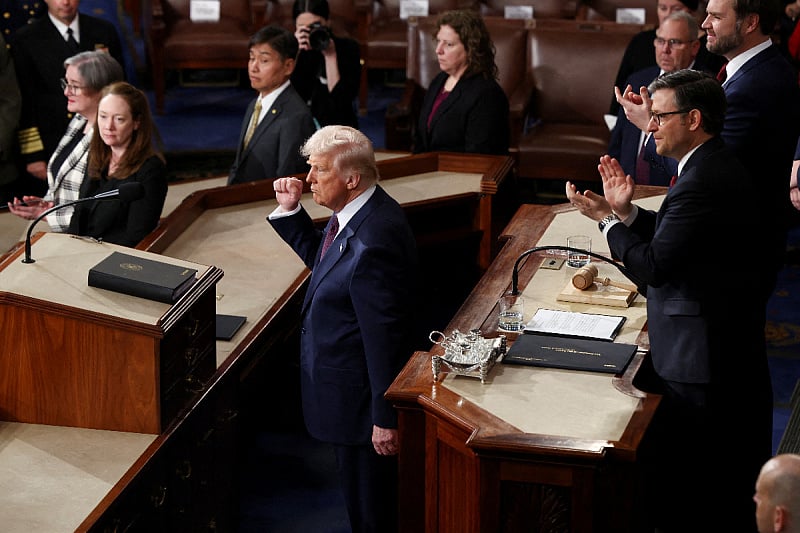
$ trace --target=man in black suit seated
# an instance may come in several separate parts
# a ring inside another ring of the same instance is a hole
[[[656,36],[653,44],[657,65],[640,70],[631,75],[620,88],[630,86],[635,89],[645,86],[664,73],[690,68],[697,70],[706,70],[705,66],[697,59],[701,44],[699,40],[699,23],[691,13],[684,11],[675,11],[663,20],[656,30]],[[677,171],[677,163],[674,159],[660,156],[656,153],[654,139],[626,118],[624,109],[620,107],[609,145],[608,154],[619,161],[624,171],[632,176],[637,184],[667,186]]]
[[[72,117],[67,111],[67,97],[61,83],[64,73],[64,61],[82,51],[106,50],[124,67],[121,42],[115,27],[107,21],[78,12],[79,0],[47,0],[48,14],[36,20],[18,30],[11,50],[22,95],[22,109],[18,134],[19,147],[26,172],[35,179],[28,179],[31,189],[23,192],[28,195],[43,196],[47,188],[47,163],[65,132]]]
[[[652,44],[656,36],[656,29],[641,31],[633,37],[627,47],[621,61],[615,81],[615,87],[624,87],[625,80],[633,73],[648,67],[655,66],[656,62],[652,49]],[[677,11],[685,11],[697,17],[698,0],[656,0],[659,27],[667,17]],[[697,59],[715,73],[721,68],[725,61],[723,57],[709,52],[706,48],[706,39],[704,35],[700,38],[701,44]],[[615,98],[612,98],[609,111],[610,115],[616,115],[619,109],[619,105]]]
[[[663,396],[640,448],[645,500],[640,507],[651,531],[754,531],[755,511],[752,495],[759,469],[772,453],[772,390],[765,345],[766,302],[763,284],[771,265],[757,255],[735,267],[727,260],[751,240],[767,234],[763,203],[749,201],[758,194],[758,183],[721,139],[727,99],[718,82],[708,74],[688,69],[665,75],[649,84],[652,102],[648,131],[654,135],[658,154],[678,160],[678,178],[656,213],[632,204],[635,184],[614,159],[603,155],[599,168],[605,196],[588,191],[581,193],[569,182],[566,188],[567,198],[585,215],[598,222],[614,257],[619,257],[646,294],[651,369],[644,366],[637,377],[639,388]]]

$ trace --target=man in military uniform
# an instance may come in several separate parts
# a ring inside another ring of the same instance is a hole
[[[10,48],[14,41],[16,33],[18,29],[43,16],[46,12],[46,5],[44,0],[0,0],[0,30],[7,46]]]
[[[22,95],[22,110],[18,134],[19,147],[25,170],[32,176],[41,180],[44,187],[29,194],[46,191],[47,162],[65,131],[71,117],[67,110],[67,100],[60,82],[64,75],[63,63],[68,58],[82,51],[106,50],[123,65],[122,46],[116,29],[110,22],[78,12],[79,0],[46,0],[48,14],[17,30],[11,50]]]

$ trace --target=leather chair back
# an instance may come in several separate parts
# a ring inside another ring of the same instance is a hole
[[[552,18],[558,18],[571,19],[575,18],[578,7],[578,0],[481,0],[480,7],[481,14],[485,16],[496,16],[503,17],[505,14],[505,6],[533,6],[533,19]]]
[[[589,124],[604,125],[603,116],[608,107],[608,99],[612,93],[617,69],[626,47],[634,34],[640,30],[639,25],[626,25],[568,22],[564,24],[541,24],[528,33],[529,75],[535,87],[535,102],[533,111],[542,122]]]
[[[581,20],[600,21],[616,21],[617,8],[643,8],[645,11],[645,23],[657,25],[658,21],[657,10],[657,3],[652,0],[581,0],[577,12],[577,18]]]

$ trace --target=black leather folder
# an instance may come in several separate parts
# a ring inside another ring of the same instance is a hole
[[[525,333],[520,335],[503,358],[503,363],[609,373],[622,373],[639,347],[635,345],[602,341]]]
[[[114,252],[89,270],[88,277],[88,286],[109,290],[134,296],[171,304],[177,301],[192,285],[196,279],[197,270],[164,262],[151,260],[119,252]]]

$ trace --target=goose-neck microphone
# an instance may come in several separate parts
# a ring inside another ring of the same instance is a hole
[[[94,196],[80,199],[54,206],[44,211],[28,226],[25,243],[25,256],[22,263],[33,263],[36,261],[31,258],[31,237],[33,228],[38,222],[51,213],[65,207],[88,201],[102,200],[118,198],[123,202],[128,203],[139,199],[144,196],[144,188],[142,184],[138,182],[121,183],[118,188],[113,190],[98,194]]]

